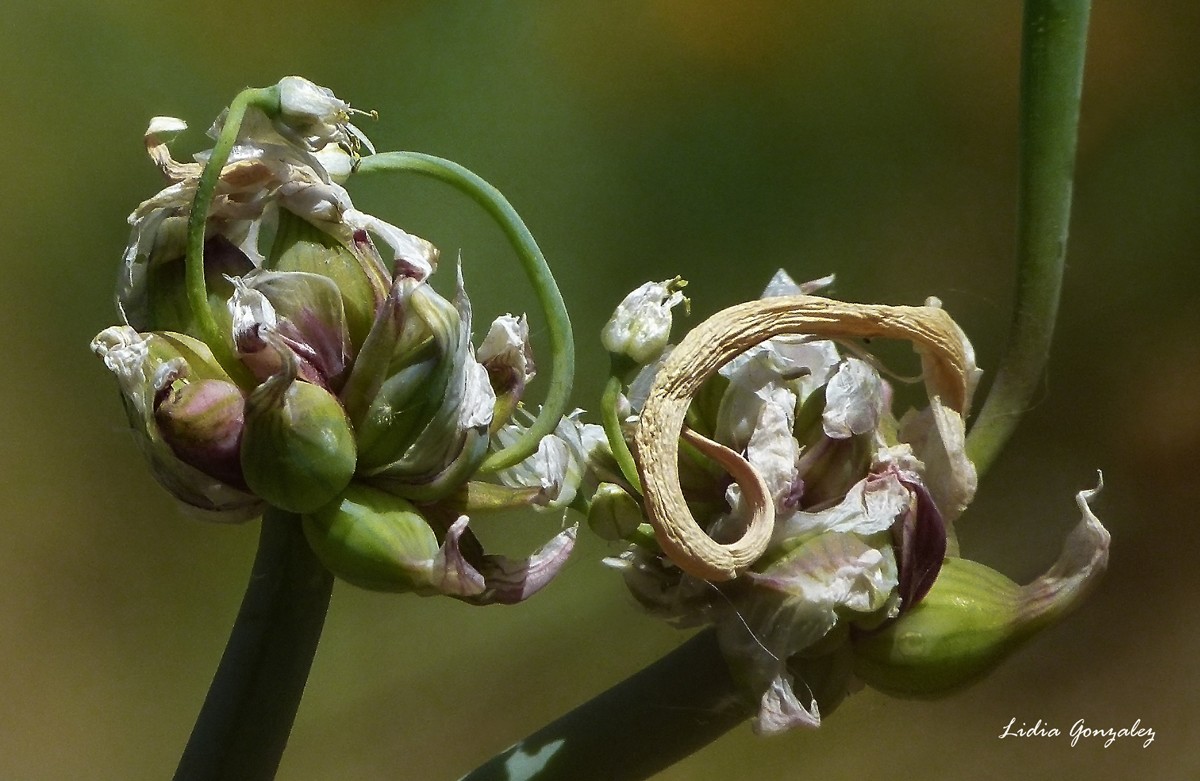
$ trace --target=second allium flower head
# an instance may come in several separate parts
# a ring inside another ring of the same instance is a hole
[[[426,241],[355,207],[342,183],[370,142],[349,120],[352,109],[329,91],[298,77],[287,77],[241,118],[203,221],[203,258],[189,258],[189,223],[210,152],[197,155],[195,164],[174,161],[163,137],[187,127],[180,119],[155,118],[146,132],[147,150],[169,184],[134,211],[117,294],[122,323],[100,332],[92,347],[118,379],[131,424],[155,474],[179,500],[215,519],[240,520],[256,516],[269,506],[301,515],[311,545],[336,574],[370,588],[444,593],[474,602],[520,601],[549,580],[572,549],[574,529],[567,529],[526,562],[484,555],[467,526],[469,484],[492,447],[522,427],[510,418],[533,371],[525,318],[498,317],[479,355],[471,343],[471,308],[460,273],[453,302],[442,297],[426,282],[437,266],[438,251]],[[499,476],[514,487],[491,485],[490,503],[547,505],[556,499],[523,476]],[[579,469],[563,468],[563,480],[579,482]],[[225,114],[210,133],[220,141]],[[197,308],[196,282],[206,294]]]
[[[676,348],[667,346],[678,281],[640,286],[618,308],[604,334],[618,380],[624,376],[624,394],[607,396],[608,442],[614,457],[592,503],[589,522],[600,535],[632,543],[613,562],[642,606],[680,626],[715,624],[723,652],[757,706],[756,729],[767,734],[816,723],[861,681],[894,694],[932,696],[981,676],[1023,640],[1076,605],[1106,565],[1108,537],[1080,494],[1083,519],[1054,569],[1024,589],[980,564],[959,559],[952,525],[974,497],[977,474],[965,451],[965,424],[978,374],[971,344],[935,300],[920,308],[852,304],[811,295],[830,284],[832,277],[797,286],[782,270],[770,281],[761,300],[730,307],[692,329]],[[928,405],[895,416],[893,388],[862,341],[876,337],[908,341],[919,356]]]

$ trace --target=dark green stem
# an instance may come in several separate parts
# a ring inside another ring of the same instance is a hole
[[[332,588],[333,577],[316,559],[304,537],[299,516],[272,509],[264,515],[258,551],[241,608],[214,679],[175,774],[176,781],[266,781],[273,779],[291,730],[323,626]]]
[[[657,773],[711,743],[752,714],[740,698],[711,629],[696,636],[664,658],[519,742],[464,777],[461,781],[640,781]]]
[[[197,183],[187,226],[187,247],[185,264],[186,286],[189,305],[203,341],[207,343],[222,366],[238,382],[251,388],[253,384],[247,370],[234,357],[230,348],[228,335],[221,333],[211,310],[207,293],[204,262],[204,244],[208,217],[224,167],[236,142],[246,111],[251,107],[259,107],[271,115],[279,113],[279,91],[277,87],[257,89],[253,88],[242,91],[229,106],[219,135]]]
[[[994,383],[967,439],[967,452],[981,475],[990,467],[1013,432],[1022,414],[1028,409],[1040,384],[1049,352],[1059,303],[1067,241],[1090,0],[1026,0],[1024,7],[1020,117],[1020,161],[1017,236],[1018,286],[1007,351],[998,369]]]
[[[547,263],[534,238],[515,210],[499,190],[466,168],[449,160],[413,152],[387,152],[362,158],[357,170],[361,173],[410,171],[431,177],[452,185],[476,201],[499,225],[512,245],[537,295],[546,319],[553,354],[549,389],[541,410],[531,427],[509,446],[489,456],[480,467],[484,471],[498,470],[518,463],[534,453],[543,437],[553,432],[567,408],[574,374],[574,345],[569,316],[564,302]]]

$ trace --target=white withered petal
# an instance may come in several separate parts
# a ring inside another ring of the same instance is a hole
[[[871,432],[877,428],[884,411],[883,383],[877,371],[870,364],[853,357],[848,357],[839,367],[826,386],[826,404],[822,417],[824,433],[831,438],[842,439]]]

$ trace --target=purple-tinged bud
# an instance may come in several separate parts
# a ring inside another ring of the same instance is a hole
[[[336,285],[329,279],[320,275],[304,272],[256,271],[236,281],[235,291],[228,303],[236,352],[259,380],[264,380],[283,371],[284,358],[296,362],[296,375],[307,381],[335,390],[341,386],[349,359],[350,346],[341,297]]]
[[[192,507],[211,513],[214,520],[243,521],[258,514],[263,504],[260,499],[246,492],[244,482],[228,468],[220,452],[226,447],[236,416],[236,400],[225,397],[232,385],[204,343],[180,334],[140,334],[128,326],[115,326],[98,333],[91,346],[118,380],[129,422],[156,478],[179,500]],[[196,388],[173,397],[186,384]]]
[[[154,415],[163,439],[180,460],[230,485],[244,489],[245,485],[240,462],[240,450],[244,420],[244,397],[239,388],[232,383],[213,379],[203,379],[191,382],[181,378],[161,392],[155,402]]]
[[[287,209],[281,209],[276,236],[264,268],[281,272],[303,272],[323,276],[332,281],[339,292],[350,341],[356,351],[362,345],[374,321],[377,309],[387,292],[386,276],[381,261],[369,240],[362,244],[355,242],[353,248],[347,246],[333,235]]]
[[[900,610],[904,612],[914,608],[928,592],[937,579],[947,551],[947,528],[933,499],[922,483],[915,479],[901,475],[900,481],[912,494],[908,507],[892,529],[893,543],[896,551],[899,574],[898,593],[901,599]]]

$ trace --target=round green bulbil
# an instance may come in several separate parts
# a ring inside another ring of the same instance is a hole
[[[880,630],[860,635],[854,641],[855,675],[869,685],[891,696],[937,698],[980,679],[1017,648],[1029,635],[1020,619],[1020,587],[1005,576],[977,562],[947,557],[932,589],[914,608]]]
[[[316,510],[333,500],[350,482],[356,467],[356,446],[350,422],[338,400],[323,388],[304,381],[292,381],[284,392],[264,402],[252,395],[248,405],[241,449],[241,463],[246,483],[253,492],[272,505],[291,512],[304,513]]]
[[[304,533],[311,547],[325,566],[341,578],[355,585],[372,590],[397,592],[420,591],[430,588],[429,569],[440,548],[436,536],[415,505],[402,498],[370,486],[355,482],[351,484],[333,501],[316,511],[303,516]]]

